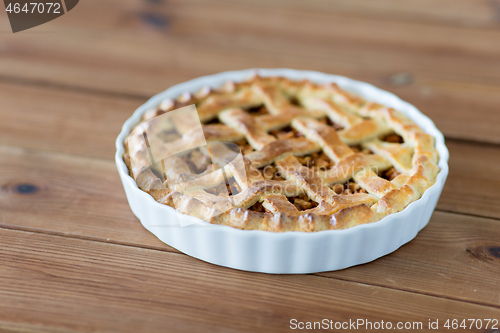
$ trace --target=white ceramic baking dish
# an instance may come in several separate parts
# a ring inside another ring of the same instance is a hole
[[[165,243],[191,256],[214,264],[243,270],[270,273],[307,273],[336,270],[369,262],[394,251],[414,238],[421,229],[426,226],[435,208],[448,174],[448,161],[449,153],[445,145],[442,133],[437,129],[432,121],[413,106],[394,95],[368,84],[344,77],[317,72],[286,69],[250,69],[246,70],[226,72],[198,78],[174,86],[150,99],[147,103],[138,108],[130,119],[126,121],[116,141],[116,163],[131,209],[145,227]],[[280,76],[295,80],[307,79],[316,83],[334,82],[347,91],[357,94],[368,100],[392,107],[407,115],[425,131],[435,137],[436,145],[440,157],[439,164],[440,170],[435,184],[424,192],[422,197],[408,206],[401,212],[390,215],[375,223],[359,225],[345,230],[332,230],[309,233],[303,232],[291,232],[279,233],[251,230],[241,230],[226,226],[214,225],[191,216],[180,214],[172,208],[158,203],[148,194],[139,189],[131,177],[123,160],[124,140],[129,134],[132,127],[140,121],[143,113],[147,110],[157,106],[166,98],[175,98],[185,92],[195,92],[205,86],[218,87],[230,80],[237,82],[246,80],[256,73],[262,76]],[[179,222],[179,216],[183,221],[183,228]]]

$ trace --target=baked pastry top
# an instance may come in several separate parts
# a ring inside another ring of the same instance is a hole
[[[142,126],[153,118],[193,103],[196,107],[206,142],[231,142],[237,144],[243,155],[243,168],[220,167],[212,163],[209,149],[191,149],[171,156],[152,166],[148,165],[149,147],[142,130],[132,132],[125,142],[124,160],[139,188],[148,193],[158,202],[175,208],[178,212],[198,217],[211,223],[246,229],[274,231],[316,231],[348,228],[356,225],[378,221],[387,215],[401,211],[410,203],[420,198],[425,190],[435,183],[438,172],[438,156],[432,136],[424,132],[410,119],[396,110],[371,102],[342,90],[335,84],[318,84],[307,81],[294,81],[280,77],[257,77],[241,83],[228,82],[218,89],[204,88],[193,94],[186,93],[173,100],[165,100],[158,107],[144,112]],[[190,143],[196,135],[189,126],[179,123],[166,133],[179,148]]]

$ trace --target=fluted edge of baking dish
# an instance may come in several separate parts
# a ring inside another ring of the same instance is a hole
[[[284,274],[309,273],[337,270],[369,262],[392,252],[411,240],[427,225],[438,201],[449,171],[448,164],[449,153],[444,141],[444,137],[431,120],[412,105],[402,100],[393,94],[366,83],[340,76],[311,71],[287,69],[250,69],[246,70],[225,72],[197,78],[174,86],[155,96],[138,108],[126,122],[117,138],[115,159],[120,177],[131,209],[146,229],[157,236],[160,240],[186,254],[213,264],[249,271]],[[256,74],[263,76],[280,76],[295,80],[305,79],[318,83],[335,82],[342,88],[370,100],[393,108],[407,115],[425,131],[434,137],[439,155],[438,165],[440,169],[436,182],[424,192],[421,198],[408,205],[403,211],[389,215],[376,222],[357,226],[343,230],[330,230],[310,233],[304,232],[290,232],[278,233],[255,230],[242,230],[231,227],[211,224],[194,217],[178,213],[175,209],[157,202],[147,193],[140,190],[128,170],[123,160],[124,148],[123,142],[133,126],[139,122],[144,112],[156,106],[165,98],[175,98],[185,92],[194,92],[205,86],[217,88],[229,80],[237,82],[243,81]],[[184,228],[180,226],[179,218],[183,219]]]

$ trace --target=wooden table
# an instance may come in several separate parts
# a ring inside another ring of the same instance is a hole
[[[71,12],[51,22],[28,31],[12,34],[4,11],[0,19],[0,331],[193,332],[290,332],[290,319],[305,322],[326,319],[341,321],[357,320],[405,322],[439,320],[440,331],[449,319],[500,319],[500,0],[422,0],[418,1],[286,0],[218,0],[84,0]],[[306,275],[270,275],[244,272],[220,267],[191,258],[166,245],[144,229],[129,208],[113,159],[114,141],[124,121],[151,96],[172,85],[205,74],[252,67],[284,67],[324,71],[366,81],[397,94],[431,117],[446,137],[451,156],[449,178],[430,224],[412,241],[391,254],[373,262],[340,271]]]

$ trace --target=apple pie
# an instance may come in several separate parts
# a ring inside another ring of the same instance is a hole
[[[367,100],[343,90],[334,83],[318,84],[307,80],[295,81],[280,77],[255,77],[243,82],[229,82],[215,89],[206,87],[194,93],[186,93],[173,100],[165,100],[155,108],[144,112],[142,124],[167,113],[193,104],[196,108],[204,138],[209,146],[212,142],[231,143],[239,149],[242,168],[216,166],[207,148],[188,149],[164,159],[153,168],[150,164],[150,148],[142,130],[133,132],[125,141],[124,160],[139,188],[148,193],[159,203],[173,207],[180,213],[198,217],[213,224],[224,225],[247,230],[263,230],[276,232],[295,231],[311,232],[334,229],[343,229],[380,220],[386,216],[400,211],[419,198],[436,180],[439,169],[437,165],[439,157],[434,145],[434,137],[426,133],[409,118],[396,110]],[[188,146],[200,134],[181,122],[161,134],[178,147]]]

